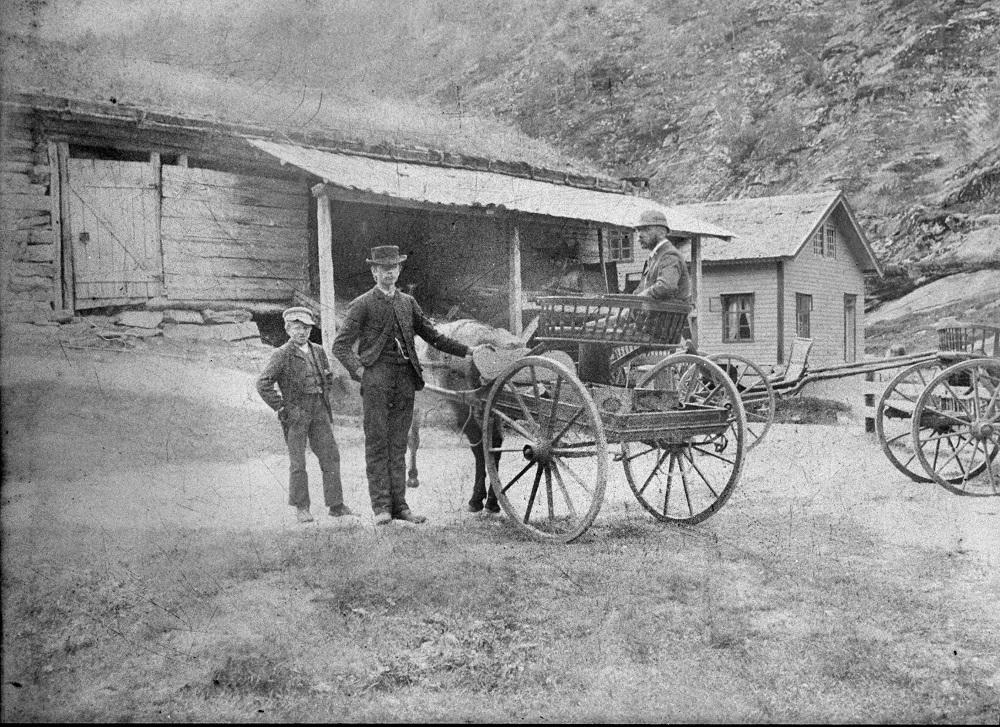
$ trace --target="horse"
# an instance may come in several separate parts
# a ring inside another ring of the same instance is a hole
[[[479,413],[469,405],[449,398],[446,403],[452,410],[454,427],[465,435],[469,442],[475,461],[475,470],[472,494],[466,509],[471,512],[481,512],[484,508],[492,514],[500,511],[494,491],[486,485],[486,464],[482,445],[483,431]],[[424,366],[424,374],[427,382],[440,388],[452,390],[466,390],[478,388],[481,384],[480,377],[467,360],[438,351],[419,338],[415,342],[417,355]],[[437,324],[436,328],[443,334],[472,348],[485,343],[497,349],[513,349],[522,347],[524,342],[506,329],[492,327],[475,319],[459,319]],[[408,487],[419,487],[419,481],[416,457],[420,442],[419,429],[430,406],[426,396],[420,396],[415,403],[414,413],[408,439],[409,458],[406,483]],[[499,448],[502,443],[502,428],[497,421],[493,429],[492,447]],[[495,462],[499,462],[499,452],[494,455]]]

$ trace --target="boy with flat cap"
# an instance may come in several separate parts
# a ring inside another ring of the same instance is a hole
[[[332,517],[351,515],[351,511],[343,502],[339,450],[334,437],[329,396],[333,380],[328,358],[323,348],[309,341],[309,336],[315,321],[310,310],[303,307],[290,307],[283,312],[288,341],[274,352],[256,384],[257,390],[263,400],[277,412],[284,432],[290,463],[289,488],[289,504],[295,508],[298,522],[312,522],[306,467],[305,449],[308,442],[319,461],[322,473],[324,501]]]
[[[435,348],[456,356],[470,356],[471,348],[438,332],[413,297],[395,288],[405,256],[400,254],[398,245],[372,247],[371,258],[366,260],[371,269],[375,283],[374,287],[351,302],[346,318],[333,344],[333,353],[355,380],[361,381],[367,479],[376,524],[385,525],[395,519],[418,523],[424,522],[426,517],[411,512],[405,498],[405,458],[408,434],[412,420],[415,393],[424,387],[421,366],[414,347],[414,336],[418,335]]]

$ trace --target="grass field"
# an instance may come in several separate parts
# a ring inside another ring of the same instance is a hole
[[[995,615],[971,607],[967,592],[953,589],[955,556],[912,550],[904,568],[871,557],[866,533],[838,529],[836,558],[817,548],[748,548],[650,521],[623,519],[595,528],[577,546],[555,547],[525,541],[502,520],[435,529],[328,530],[233,534],[178,530],[139,534],[80,528],[58,543],[38,542],[27,562],[4,572],[4,711],[6,719],[105,720],[526,720],[995,722],[1000,710]],[[781,529],[781,515],[760,527]]]
[[[323,516],[308,526],[296,525],[285,504],[285,457],[273,414],[253,394],[251,373],[263,351],[179,353],[162,348],[125,353],[55,348],[38,339],[22,355],[3,358],[4,408],[2,718],[6,721],[549,721],[926,722],[996,724],[1000,713],[1000,550],[996,546],[997,498],[966,498],[903,480],[857,423],[804,425],[831,408],[828,402],[805,400],[750,453],[737,492],[720,512],[694,528],[659,525],[634,502],[618,468],[596,525],[570,546],[551,546],[524,539],[505,519],[464,518],[457,512],[468,493],[471,458],[459,434],[427,429],[419,489],[408,498],[431,519],[427,525],[374,527],[365,506],[361,434],[349,416],[337,422],[348,501],[362,517],[342,528]]]

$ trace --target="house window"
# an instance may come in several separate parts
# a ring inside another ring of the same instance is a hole
[[[634,256],[631,232],[626,230],[612,229],[604,229],[604,237],[606,244],[607,258],[608,262],[633,262]]]
[[[814,234],[812,240],[814,254],[836,259],[840,238],[839,230],[836,224],[831,220],[827,220],[820,226]]]
[[[836,225],[831,221],[828,220],[823,226],[825,231],[824,256],[833,258],[837,258],[837,253],[839,232]]]
[[[811,295],[796,293],[796,336],[804,338],[811,338],[811,333],[810,321],[813,302],[813,298]]]
[[[723,342],[738,342],[753,341],[754,294],[730,294],[721,296],[723,322],[722,320]]]

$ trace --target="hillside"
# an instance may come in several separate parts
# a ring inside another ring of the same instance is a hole
[[[134,58],[151,65],[137,71],[155,79],[158,67],[209,75],[230,83],[241,83],[267,97],[284,88],[296,99],[330,88],[353,102],[381,100],[373,115],[399,104],[430,104],[453,123],[442,134],[488,117],[508,122],[527,135],[617,176],[649,176],[652,194],[673,203],[842,188],[847,192],[889,275],[870,300],[895,297],[942,275],[1000,266],[1000,0],[681,0],[669,3],[642,3],[629,0],[458,0],[446,3],[435,0],[293,0],[276,4],[255,0],[201,5],[183,0],[148,9],[128,0],[110,0],[102,5],[117,9],[115,24],[99,23],[85,12],[89,2],[39,3],[23,0],[8,5],[19,24],[7,24],[43,61],[77,67],[74,58],[132,68]],[[24,73],[39,74],[45,64],[28,62]],[[103,66],[96,71],[108,88],[108,73]]]

